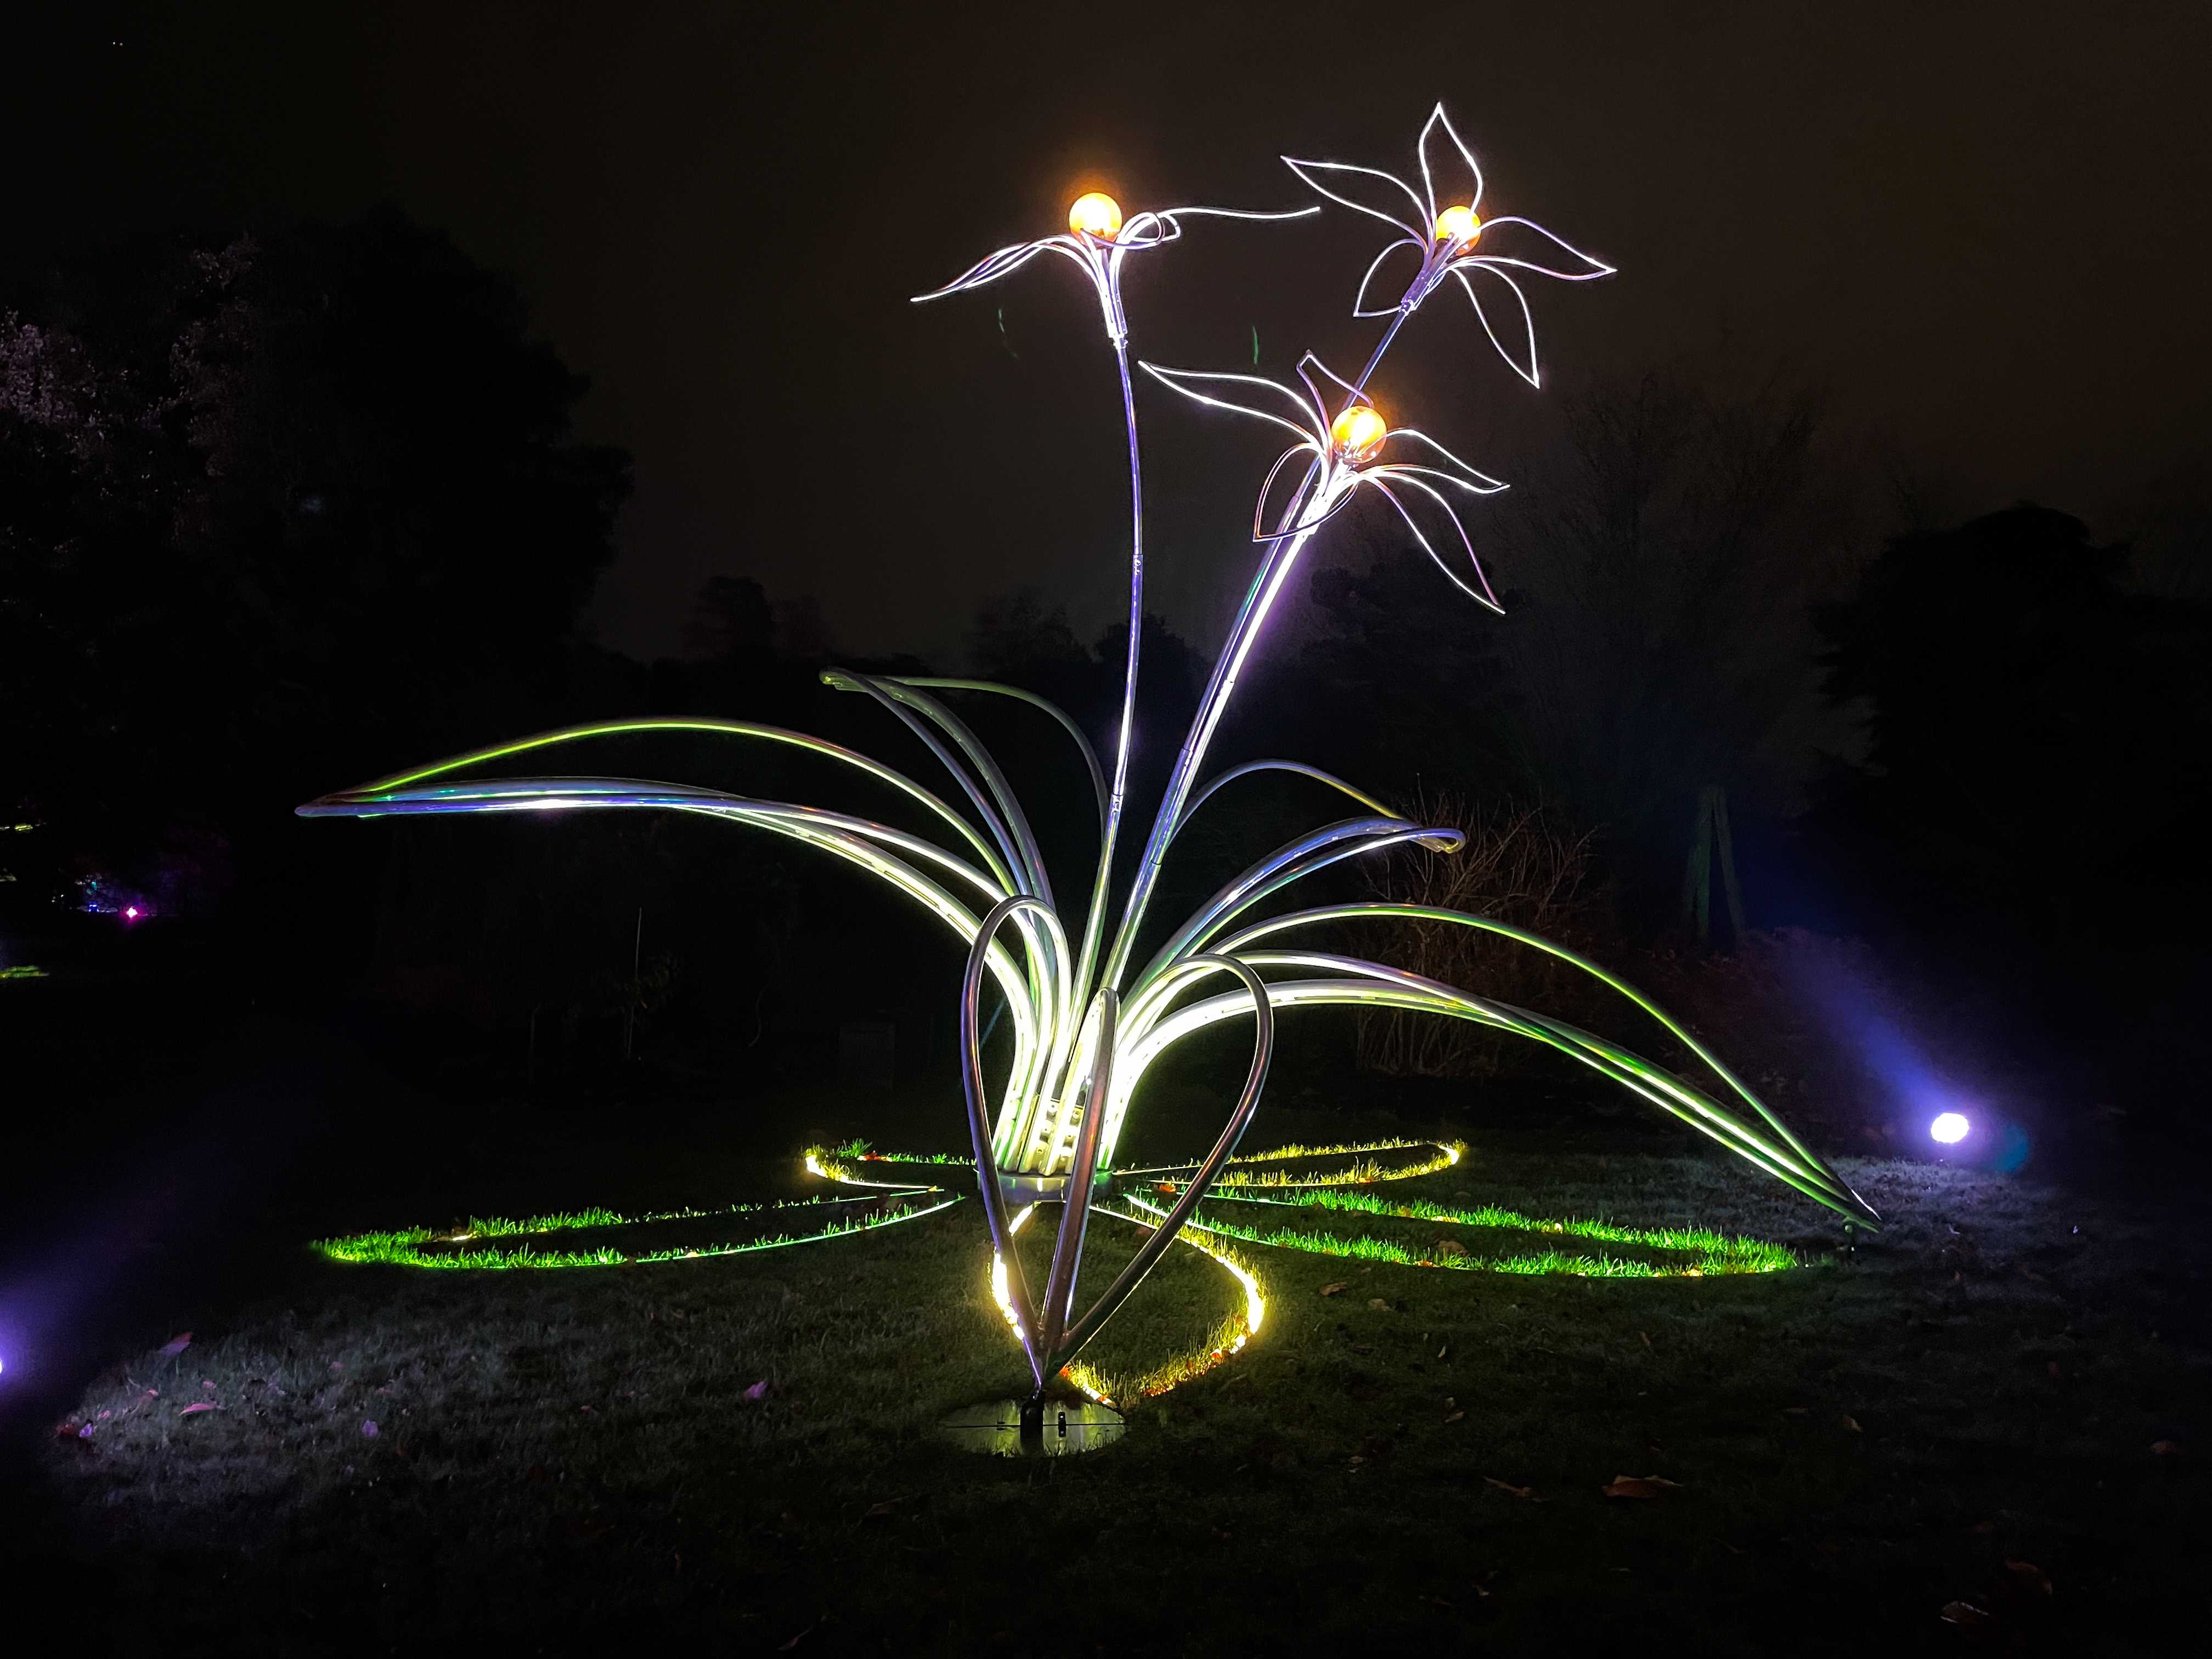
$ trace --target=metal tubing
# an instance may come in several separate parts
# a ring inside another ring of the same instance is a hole
[[[1116,1279],[1068,1333],[1056,1362],[1062,1366],[1072,1359],[1131,1294],[1180,1231],[1189,1215],[1235,1152],[1255,1111],[1264,1085],[1273,1045],[1273,1022],[1268,988],[1243,963],[1226,957],[1202,959],[1240,978],[1251,998],[1255,1026],[1254,1055],[1244,1088],[1220,1136],[1182,1197]]]
[[[1057,1350],[1066,1328],[1084,1246],[1115,1048],[1118,1001],[1110,987],[1098,993],[1087,1025],[1096,1059],[1084,1099],[1076,1151],[1063,1201],[1064,1208],[1041,1312],[1039,1345],[1049,1357]]]

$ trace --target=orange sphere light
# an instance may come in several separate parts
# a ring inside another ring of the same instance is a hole
[[[1087,234],[1103,240],[1113,240],[1124,222],[1120,206],[1111,197],[1102,192],[1091,191],[1079,197],[1070,207],[1067,222],[1071,230],[1079,234]]]
[[[1330,435],[1341,458],[1356,464],[1370,458],[1380,447],[1387,434],[1387,426],[1382,416],[1370,406],[1356,404],[1344,410],[1333,423]]]
[[[1445,209],[1437,215],[1435,228],[1437,239],[1448,244],[1473,244],[1480,236],[1482,222],[1470,207],[1455,205]]]

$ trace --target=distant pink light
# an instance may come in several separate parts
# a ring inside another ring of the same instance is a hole
[[[141,915],[138,908],[134,905],[126,907],[124,913],[126,919],[135,920]]]

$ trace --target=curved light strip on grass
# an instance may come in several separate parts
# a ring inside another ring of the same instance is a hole
[[[1211,1247],[1191,1237],[1188,1229],[1178,1233],[1176,1240],[1213,1261],[1237,1280],[1245,1295],[1245,1310],[1218,1329],[1211,1343],[1175,1356],[1140,1374],[1121,1394],[1121,1404],[1134,1398],[1155,1398],[1211,1371],[1242,1351],[1263,1326],[1266,1311],[1265,1294],[1256,1273],[1224,1247]],[[1109,1391],[1109,1379],[1089,1362],[1078,1358],[1060,1373],[1089,1398],[1110,1407],[1118,1403]],[[1158,1210],[1151,1218],[1094,1206],[1091,1213],[1107,1216],[1152,1231],[1166,1212]]]
[[[473,1219],[459,1232],[423,1227],[316,1241],[313,1248],[328,1259],[343,1262],[468,1270],[538,1269],[635,1265],[748,1254],[818,1242],[867,1231],[938,1212],[960,1201],[959,1194],[943,1194],[937,1204],[907,1206],[849,1221],[834,1218],[812,1232],[781,1233],[755,1241],[659,1249],[632,1255],[606,1245],[590,1250],[540,1249],[526,1242],[511,1249],[428,1250],[425,1244],[457,1244],[481,1237],[529,1238],[574,1229],[638,1225],[718,1215],[767,1214],[878,1201],[855,1198],[834,1198],[760,1205],[736,1205],[718,1212],[680,1211],[628,1217],[598,1209],[512,1221],[496,1218]],[[917,1196],[936,1195],[936,1189],[905,1189]]]
[[[1780,1271],[1804,1265],[1784,1246],[1696,1229],[1636,1229],[1596,1221],[1540,1219],[1490,1206],[1464,1210],[1419,1200],[1397,1203],[1361,1194],[1317,1192],[1298,1200],[1219,1194],[1221,1200],[1295,1209],[1310,1208],[1447,1224],[1498,1228],[1695,1255],[1695,1261],[1681,1267],[1605,1255],[1571,1255],[1554,1249],[1517,1256],[1490,1257],[1471,1254],[1429,1256],[1393,1241],[1363,1234],[1347,1239],[1285,1227],[1261,1228],[1216,1218],[1193,1218],[1188,1225],[1224,1238],[1349,1260],[1460,1271],[1620,1278],[1707,1277]],[[1155,1206],[1131,1194],[1128,1201],[1149,1211]]]
[[[1236,1158],[1214,1183],[1215,1192],[1230,1188],[1263,1188],[1276,1191],[1332,1188],[1413,1178],[1456,1165],[1466,1152],[1465,1144],[1414,1139],[1391,1139],[1375,1141],[1309,1147],[1293,1143],[1268,1152]],[[1337,1170],[1310,1172],[1270,1171],[1250,1167],[1273,1162],[1348,1155],[1362,1160]],[[1196,1168],[1194,1162],[1114,1172],[1120,1177],[1152,1176],[1163,1186],[1179,1186],[1185,1173]],[[1432,1148],[1431,1157],[1402,1168],[1388,1168],[1375,1161],[1371,1154],[1424,1147]]]

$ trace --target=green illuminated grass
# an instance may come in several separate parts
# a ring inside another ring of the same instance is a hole
[[[688,1208],[627,1217],[601,1207],[521,1218],[475,1218],[459,1229],[411,1228],[318,1241],[313,1248],[334,1261],[460,1270],[544,1269],[637,1265],[743,1254],[824,1240],[891,1224],[946,1207],[957,1198],[939,1198],[934,1202],[839,1197],[775,1204],[736,1205],[713,1211]],[[745,1242],[717,1242],[629,1253],[605,1244],[588,1249],[540,1249],[525,1242],[511,1250],[425,1247],[461,1245],[482,1238],[526,1238],[563,1231],[623,1228],[732,1215],[791,1214],[796,1211],[829,1214],[822,1225],[806,1231],[778,1232]],[[873,1214],[848,1217],[835,1213],[835,1207],[882,1203]]]
[[[1364,1236],[1347,1240],[1279,1226],[1269,1229],[1207,1215],[1207,1225],[1230,1237],[1318,1253],[1479,1271],[1572,1273],[1587,1276],[1641,1277],[1773,1272],[1803,1265],[1797,1255],[1784,1246],[1698,1228],[1639,1228],[1594,1219],[1537,1218],[1496,1206],[1456,1206],[1416,1197],[1402,1198],[1325,1188],[1285,1199],[1246,1198],[1225,1193],[1206,1202],[1239,1202],[1568,1237],[1689,1255],[1687,1263],[1660,1264],[1604,1255],[1568,1255],[1553,1249],[1531,1255],[1504,1257],[1410,1251],[1390,1241]]]
[[[945,1412],[1018,1391],[1024,1368],[985,1284],[990,1250],[974,1203],[871,1234],[653,1272],[358,1273],[298,1249],[255,1256],[254,1279],[149,1316],[73,1404],[42,1421],[10,1502],[32,1546],[9,1555],[31,1582],[96,1583],[70,1611],[82,1650],[261,1655],[449,1648],[566,1653],[617,1641],[700,1653],[1026,1653],[1031,1607],[1006,1587],[1071,1582],[1086,1619],[1132,1654],[1540,1652],[1681,1640],[1711,1656],[1917,1654],[1954,1635],[1941,1613],[1954,1600],[1990,1610],[1998,1652],[2142,1653],[2196,1611],[2207,1492],[2201,1233],[2136,1194],[2122,1203],[1920,1163],[1849,1160],[1844,1171],[1891,1224],[1818,1270],[1662,1278],[1579,1273],[1574,1259],[1668,1256],[1750,1235],[1814,1264],[1843,1243],[1827,1212],[1721,1158],[1581,1153],[1484,1136],[1458,1167],[1370,1193],[1240,1194],[1208,1201],[1207,1217],[1430,1249],[1438,1235],[1551,1261],[1549,1273],[1419,1272],[1387,1254],[1328,1255],[1237,1243],[1267,1297],[1261,1334],[1231,1361],[1154,1400],[1142,1388],[1231,1328],[1239,1286],[1196,1251],[1174,1249],[1083,1361],[1131,1412],[1132,1433],[1109,1454],[1048,1471],[963,1455],[933,1437]],[[661,1247],[575,1225],[427,1249]],[[696,1194],[696,1139],[613,1192]],[[1085,1281],[1115,1273],[1144,1234],[1100,1217]],[[666,1223],[704,1239],[804,1224],[773,1215]],[[1641,1503],[1601,1495],[1622,1474],[1680,1483]],[[403,1213],[441,1214],[439,1199],[402,1193]],[[1051,1241],[1036,1231],[1024,1259],[1041,1274]]]

